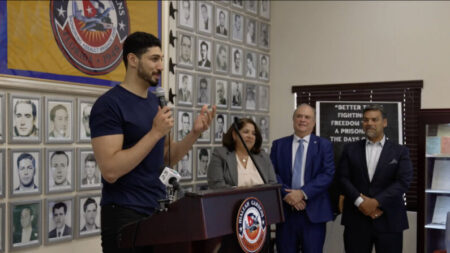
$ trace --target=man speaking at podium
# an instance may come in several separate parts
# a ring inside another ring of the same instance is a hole
[[[335,170],[332,145],[330,141],[312,134],[315,124],[315,109],[307,104],[301,104],[295,111],[293,115],[293,125],[295,134],[274,141],[271,150],[271,158],[278,181],[282,186],[283,205],[285,216],[285,222],[277,225],[276,243],[278,252],[283,253],[290,252],[294,253],[299,252],[298,246],[300,245],[303,253],[322,253],[326,230],[326,222],[332,220],[333,214],[328,193],[328,189],[332,181]]]
[[[135,32],[127,37],[123,45],[123,58],[126,69],[125,79],[121,84],[114,87],[101,96],[93,106],[90,117],[90,125],[93,150],[102,175],[101,223],[102,227],[101,235],[103,252],[131,252],[131,249],[119,249],[117,243],[117,236],[121,228],[125,225],[149,216],[159,207],[158,200],[166,198],[165,186],[159,179],[161,168],[170,161],[169,166],[175,164],[186,154],[203,131],[209,128],[210,123],[215,114],[215,105],[210,112],[205,104],[203,107],[190,132],[181,142],[173,143],[170,138],[166,138],[173,126],[174,121],[171,109],[166,106],[158,104],[160,99],[148,90],[150,86],[156,87],[163,71],[163,56],[159,39],[150,34],[142,32]],[[136,249],[132,252],[151,252],[151,249]],[[168,152],[169,142],[171,153]]]

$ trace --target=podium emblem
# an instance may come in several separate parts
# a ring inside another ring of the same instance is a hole
[[[265,212],[262,204],[256,197],[250,197],[245,199],[239,208],[236,223],[236,232],[237,238],[241,247],[243,251],[248,253],[259,252],[263,247],[265,240],[267,232],[267,224]]]

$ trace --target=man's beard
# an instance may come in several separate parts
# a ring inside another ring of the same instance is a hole
[[[137,73],[140,78],[148,82],[149,86],[154,87],[156,87],[157,86],[159,82],[158,82],[159,80],[156,81],[152,80],[152,75],[145,72],[143,69],[141,64],[138,65]],[[158,74],[161,74],[161,71],[158,71]]]

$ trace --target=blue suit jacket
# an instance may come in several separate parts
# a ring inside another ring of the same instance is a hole
[[[338,176],[345,197],[341,225],[358,227],[361,229],[366,229],[373,224],[375,230],[379,232],[398,232],[402,231],[408,227],[406,209],[403,198],[403,195],[407,190],[413,174],[413,169],[407,148],[387,140],[384,145],[374,174],[370,182],[367,166],[365,147],[366,140],[357,141],[346,145],[343,151],[339,165]],[[360,193],[373,198],[377,199],[384,213],[378,218],[374,220],[360,212],[354,203]]]
[[[311,133],[310,141],[308,147],[305,165],[304,184],[301,188],[304,191],[308,198],[306,202],[306,212],[311,222],[316,223],[326,222],[333,219],[333,214],[328,193],[328,188],[332,182],[335,171],[333,150],[331,142],[326,139],[318,137]],[[291,189],[292,167],[292,145],[294,136],[292,135],[276,140],[272,143],[271,158],[278,181],[282,186],[282,191],[283,198],[287,193],[284,189]],[[292,212],[292,207],[283,201],[284,212]]]

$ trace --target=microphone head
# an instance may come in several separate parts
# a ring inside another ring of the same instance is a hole
[[[157,97],[163,97],[165,96],[165,92],[164,88],[160,87],[157,87],[154,93]]]
[[[236,115],[236,117],[234,117],[234,123],[237,124],[239,123],[239,119]]]

